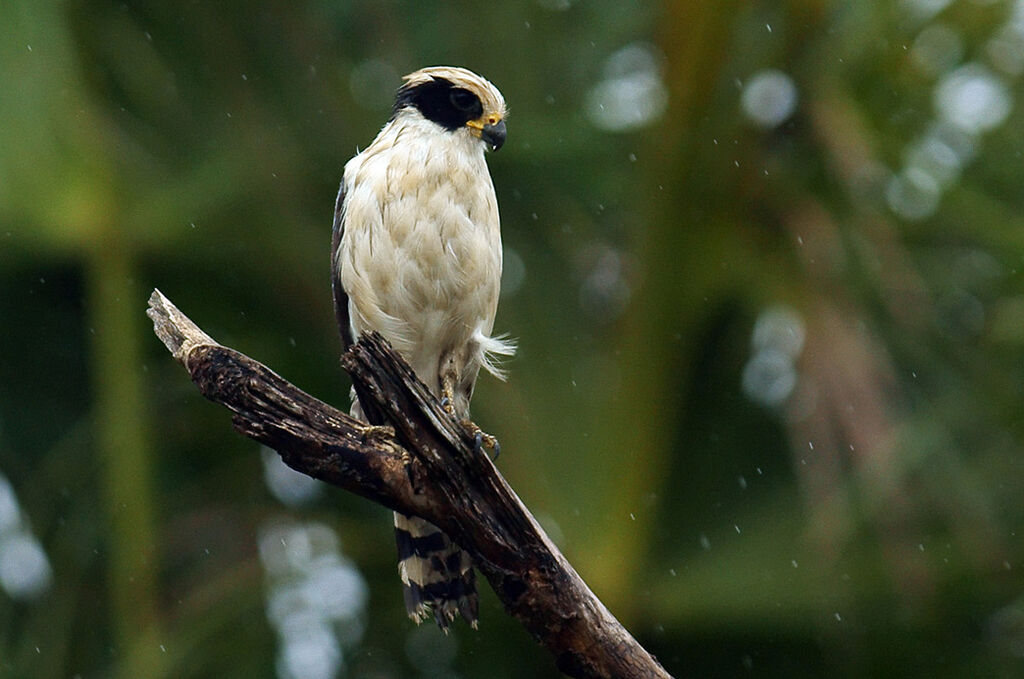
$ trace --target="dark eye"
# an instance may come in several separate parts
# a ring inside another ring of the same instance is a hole
[[[475,95],[464,89],[452,89],[450,96],[450,101],[458,110],[467,111],[474,107],[478,100]]]

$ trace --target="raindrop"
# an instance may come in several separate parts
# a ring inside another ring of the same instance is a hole
[[[336,639],[329,630],[321,628],[305,628],[301,634],[296,634],[286,639],[276,662],[278,675],[281,679],[333,679],[341,668],[341,652]]]
[[[630,298],[630,289],[625,276],[625,263],[621,254],[613,247],[602,245],[597,245],[581,250],[581,258],[587,261],[588,272],[582,283],[580,290],[580,306],[596,319],[606,323],[615,319],[625,310]]]
[[[945,188],[954,183],[959,176],[962,165],[960,157],[955,150],[938,137],[929,135],[912,145],[905,154],[905,166],[918,169],[931,177],[940,187]]]
[[[776,350],[763,350],[757,352],[744,367],[741,380],[743,391],[751,400],[768,407],[778,406],[790,396],[796,386],[797,376],[792,360],[784,354]]]
[[[755,322],[752,335],[752,347],[756,350],[772,349],[777,350],[789,357],[794,358],[798,356],[802,350],[806,334],[804,324],[800,315],[791,307],[779,305],[769,307],[762,311]]]
[[[990,130],[1005,121],[1011,110],[1011,99],[1005,84],[989,70],[980,64],[972,63],[960,68],[947,76],[939,83],[935,95],[935,105],[941,117],[945,120],[970,133],[975,134]]]
[[[354,618],[365,606],[368,595],[366,583],[360,574],[349,562],[341,560],[336,554],[331,554],[328,558],[319,560],[311,570],[301,588],[306,605],[317,611],[325,618],[336,621]]]
[[[342,670],[341,645],[358,642],[363,632],[363,625],[359,618],[366,607],[367,587],[359,572],[341,555],[336,534],[326,524],[310,523],[269,523],[260,528],[259,553],[269,580],[265,612],[280,641],[277,662],[278,676],[282,678],[333,678]]]
[[[895,213],[908,220],[920,220],[931,216],[938,207],[940,196],[940,186],[931,175],[916,167],[911,167],[891,179],[886,190],[886,196],[889,206]]]
[[[14,599],[31,599],[37,597],[49,588],[52,580],[52,572],[50,564],[41,546],[33,536],[18,531],[0,537],[0,586]]]
[[[947,121],[940,121],[932,122],[927,131],[927,137],[934,138],[951,149],[956,155],[961,166],[965,165],[973,159],[977,151],[977,136]]]
[[[319,495],[321,491],[321,485],[315,479],[294,470],[287,466],[276,452],[266,447],[261,447],[261,454],[265,483],[275,498],[287,506],[292,507],[299,506],[310,501]]]
[[[595,126],[604,130],[616,132],[630,131],[646,126],[661,116],[667,106],[668,94],[661,75],[660,58],[654,47],[641,43],[634,43],[623,48],[611,55],[606,62],[603,79],[592,88],[587,96],[586,113]]]
[[[700,545],[705,551],[709,551],[711,548],[711,543],[708,537],[703,533],[701,533],[699,539]]]
[[[21,514],[17,499],[12,486],[4,476],[0,474],[0,534],[16,529],[21,524]]]
[[[1008,26],[991,38],[985,48],[990,61],[999,70],[1012,77],[1018,77],[1024,70],[1024,32]]]
[[[744,112],[754,123],[762,127],[771,128],[778,126],[792,115],[797,103],[797,89],[792,79],[785,73],[772,69],[766,69],[753,75],[744,88],[741,95],[741,105]]]

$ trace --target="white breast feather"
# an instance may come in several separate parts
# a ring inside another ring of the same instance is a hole
[[[403,112],[383,129],[373,144],[346,164],[344,232],[338,256],[341,282],[348,295],[352,337],[371,330],[380,331],[410,363],[418,376],[437,393],[440,360],[453,351],[461,366],[460,374],[473,381],[480,367],[503,379],[497,357],[513,355],[515,345],[503,337],[491,337],[499,293],[502,261],[498,209],[481,142],[464,130],[445,132],[417,115]]]

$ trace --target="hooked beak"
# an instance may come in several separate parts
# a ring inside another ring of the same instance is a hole
[[[493,151],[499,150],[505,142],[506,136],[506,125],[504,120],[500,120],[495,124],[487,124],[482,127],[480,134],[481,139],[489,145]]]

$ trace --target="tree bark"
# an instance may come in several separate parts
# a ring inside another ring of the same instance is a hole
[[[399,355],[377,333],[364,337],[341,358],[361,401],[380,412],[394,431],[371,427],[306,394],[257,361],[213,341],[156,289],[147,310],[157,335],[188,372],[201,394],[231,410],[236,430],[276,450],[289,467],[393,509],[432,521],[468,552],[505,606],[555,658],[560,671],[581,678],[667,678],[669,674],[616,620],[556,548],[486,455],[475,448],[472,435],[442,408]]]

